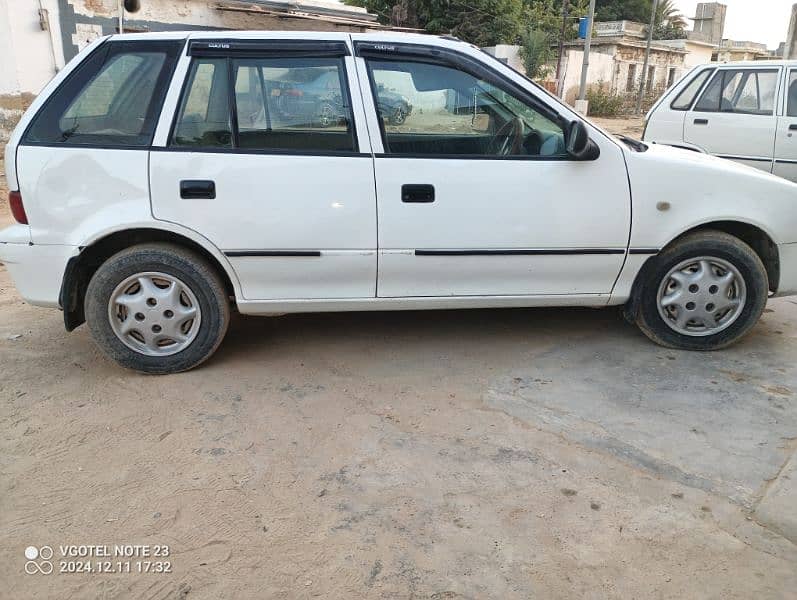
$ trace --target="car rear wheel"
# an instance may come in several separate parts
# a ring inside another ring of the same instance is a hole
[[[229,322],[230,306],[225,286],[216,272],[201,256],[172,244],[147,244],[135,246],[117,253],[100,266],[89,283],[84,304],[87,322],[95,342],[109,356],[123,366],[146,373],[163,374],[188,370],[207,360],[216,350],[223,339]]]
[[[684,237],[654,258],[641,287],[636,322],[648,337],[663,346],[688,350],[715,350],[729,346],[745,335],[757,322],[765,307],[769,288],[766,270],[759,257],[752,248],[737,238],[720,231],[703,231]]]

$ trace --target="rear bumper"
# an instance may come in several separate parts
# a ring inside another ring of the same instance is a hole
[[[0,261],[4,264],[23,299],[29,304],[53,308],[58,308],[60,291],[65,270],[68,260],[79,252],[79,248],[75,246],[57,245],[35,245],[13,241],[7,241],[15,238],[17,232],[11,232],[16,226],[0,231]]]
[[[775,296],[779,297],[784,296],[797,295],[797,243],[791,243],[778,245],[780,269],[780,278]]]

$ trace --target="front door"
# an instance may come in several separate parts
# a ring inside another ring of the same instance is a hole
[[[772,168],[774,139],[777,120],[775,108],[781,69],[770,68],[746,68],[718,69],[694,107],[686,116],[684,127],[684,140],[708,153],[727,158],[770,172]]]
[[[376,278],[376,213],[372,160],[367,147],[360,152],[350,95],[353,62],[345,42],[291,40],[276,42],[249,40],[239,41],[192,41],[189,48],[191,64],[168,146],[151,154],[151,186],[154,217],[178,223],[201,233],[227,255],[239,279],[245,300],[375,297]]]
[[[778,122],[775,145],[775,155],[774,174],[781,176],[797,183],[797,69],[792,69],[789,73],[785,93],[783,116],[778,118]]]
[[[370,83],[373,93],[367,105],[378,112],[382,149],[376,149],[375,168],[378,203],[379,253],[378,296],[385,297],[560,295],[609,293],[622,266],[629,236],[630,218],[629,186],[621,150],[598,132],[601,158],[587,162],[572,161],[565,154],[563,124],[557,114],[526,90],[487,71],[472,72],[473,58],[461,64],[437,50],[419,58],[422,48],[410,46],[405,53],[401,45],[360,44],[362,81]]]

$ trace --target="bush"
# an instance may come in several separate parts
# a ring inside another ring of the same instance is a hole
[[[625,99],[621,96],[613,93],[602,84],[599,84],[588,87],[586,96],[589,103],[589,113],[591,116],[604,117],[614,117],[618,116],[624,112],[624,103]]]

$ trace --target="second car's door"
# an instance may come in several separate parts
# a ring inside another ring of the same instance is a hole
[[[708,153],[731,159],[767,171],[772,171],[773,152],[776,124],[775,108],[781,69],[774,67],[760,68],[736,68],[718,69],[691,111],[687,113],[684,125],[684,141],[699,148]]]
[[[238,276],[244,299],[362,298],[375,296],[376,268],[376,212],[372,162],[366,134],[358,134],[352,100],[353,62],[343,37],[328,40],[196,39],[189,43],[185,81],[168,141],[151,153],[151,192],[154,217],[187,226],[205,237],[227,255]]]
[[[793,68],[788,72],[783,104],[784,110],[778,120],[777,131],[775,143],[775,157],[773,173],[797,183],[797,68]]]
[[[380,114],[368,129],[382,140],[373,139],[378,203],[379,255],[378,297],[562,295],[610,293],[625,258],[630,226],[629,186],[622,152],[616,143],[598,133],[601,155],[597,160],[578,162],[566,155],[562,119],[519,84],[497,77],[473,58],[437,47],[360,42],[356,45],[362,81],[371,86],[374,95],[365,101],[372,115]]]

